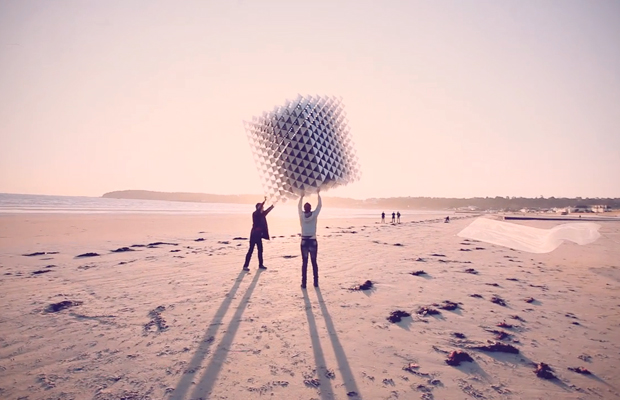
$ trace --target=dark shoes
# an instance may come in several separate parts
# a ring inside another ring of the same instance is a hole
[[[250,271],[250,268],[246,266],[245,266],[241,269],[244,271]],[[266,270],[267,268],[263,265],[264,266],[259,266],[259,269]]]

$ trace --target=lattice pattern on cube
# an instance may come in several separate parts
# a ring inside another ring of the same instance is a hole
[[[283,106],[277,106],[272,112],[264,112],[260,117],[253,117],[251,121],[244,121],[246,132],[265,192],[273,200],[295,198],[303,194],[315,193],[319,188],[323,191],[359,180],[360,174],[358,162],[341,98],[320,96],[299,96],[293,101],[287,100]]]

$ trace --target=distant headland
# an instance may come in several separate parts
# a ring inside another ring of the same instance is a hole
[[[372,208],[390,210],[423,209],[436,210],[446,209],[476,211],[485,211],[490,210],[497,211],[548,210],[567,209],[573,212],[581,212],[604,211],[614,209],[620,209],[620,198],[570,198],[540,197],[536,198],[510,197],[439,198],[435,197],[408,197],[374,198],[362,200],[348,198],[324,196],[323,201],[325,206],[343,208]],[[110,192],[103,194],[104,198],[155,200],[188,202],[213,203],[253,204],[260,200],[263,196],[250,194],[238,195],[225,195],[198,193],[172,192],[162,192],[142,190],[125,190]]]

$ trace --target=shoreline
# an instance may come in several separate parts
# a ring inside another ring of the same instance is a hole
[[[473,213],[487,213],[499,210],[528,208],[535,209],[546,209],[567,207],[566,201],[570,200],[574,203],[605,203],[610,207],[618,209],[620,199],[607,198],[605,199],[558,199],[559,203],[547,201],[544,205],[540,203],[541,199],[527,198],[520,198],[524,203],[516,207],[513,198],[509,206],[496,199],[483,198],[445,198],[423,197],[396,197],[360,199],[333,197],[326,193],[323,197],[325,206],[334,209],[386,211],[387,209],[400,210],[437,211],[443,212],[464,213],[472,212],[469,207],[477,208]],[[0,210],[8,204],[18,208],[20,204],[53,203],[68,204],[72,202],[83,204],[120,204],[120,210],[132,207],[128,204],[164,204],[171,209],[188,208],[199,208],[206,205],[248,206],[262,199],[262,195],[222,195],[195,193],[180,193],[137,191],[128,191],[134,192],[157,193],[160,197],[139,196],[135,197],[129,196],[112,197],[102,196],[70,196],[0,193]],[[230,203],[222,203],[222,200],[230,200]],[[179,194],[181,198],[174,197]]]

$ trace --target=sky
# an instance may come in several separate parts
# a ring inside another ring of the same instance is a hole
[[[361,198],[404,196],[458,197],[493,196],[620,197],[620,2],[615,0],[475,1],[367,1],[363,0],[269,1],[173,1],[153,0],[59,1],[0,0],[0,192],[11,193],[99,196],[108,191],[131,189],[224,194],[263,193],[262,187],[242,122],[300,95],[342,96],[362,173],[360,181],[329,191],[329,195]]]

